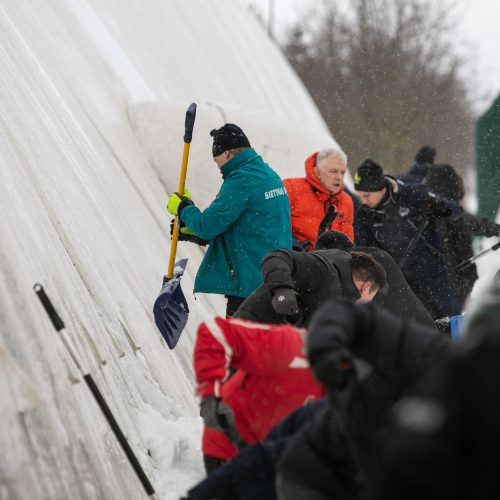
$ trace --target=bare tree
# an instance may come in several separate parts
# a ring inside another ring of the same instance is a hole
[[[450,163],[463,172],[472,164],[473,137],[472,130],[474,116],[467,95],[467,86],[460,76],[463,63],[451,48],[450,39],[453,34],[453,5],[449,2],[432,2],[428,0],[351,0],[351,10],[342,12],[340,0],[329,0],[305,20],[291,27],[284,42],[285,53],[313,97],[336,139],[348,153],[352,170],[367,157],[371,157],[382,164],[387,172],[397,174],[409,167],[418,148],[424,144],[431,144],[438,149],[438,161]]]

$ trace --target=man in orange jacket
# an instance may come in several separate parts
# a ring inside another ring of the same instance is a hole
[[[347,167],[347,156],[339,149],[325,149],[310,156],[305,161],[306,178],[283,179],[284,184],[288,193],[291,209],[291,217],[293,236],[307,251],[311,251],[316,241],[321,223],[322,231],[331,230],[342,231],[354,242],[353,220],[354,210],[352,198],[344,190],[344,177]],[[333,220],[328,220],[331,216]]]

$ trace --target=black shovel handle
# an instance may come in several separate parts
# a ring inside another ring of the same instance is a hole
[[[101,393],[90,374],[83,375],[83,377],[111,428],[114,434],[122,448],[136,474],[148,496],[155,494],[155,491],[128,442],[114,416]]]
[[[98,387],[95,383],[90,373],[84,369],[69,341],[65,336],[64,328],[64,324],[44,290],[43,286],[37,283],[33,287],[50,319],[56,331],[60,333],[64,344],[75,362],[95,399],[123,450],[148,496],[155,494],[155,491],[128,442]]]
[[[44,289],[42,285],[37,283],[33,288],[35,292],[38,296],[54,327],[57,332],[61,331],[65,326],[62,320],[53,306],[50,300],[46,294]]]
[[[192,103],[186,112],[185,125],[184,143],[189,144],[192,140],[192,135],[195,121],[197,105],[194,103]]]

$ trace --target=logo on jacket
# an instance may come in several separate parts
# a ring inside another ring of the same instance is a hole
[[[408,207],[404,207],[404,206],[399,208],[398,212],[401,217],[405,217],[409,215],[410,209]]]
[[[281,187],[268,191],[267,190],[264,194],[266,200],[280,196],[287,195],[287,193],[284,187]]]

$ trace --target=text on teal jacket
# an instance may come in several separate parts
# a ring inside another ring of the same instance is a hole
[[[194,291],[246,297],[262,283],[260,268],[262,258],[269,252],[280,248],[291,249],[292,237],[289,200],[281,178],[263,160],[253,149],[248,148],[229,160],[221,169],[224,181],[218,194],[209,207],[202,212],[194,205],[186,206],[181,212],[181,221],[199,237],[210,241],[207,251],[196,276]]]

